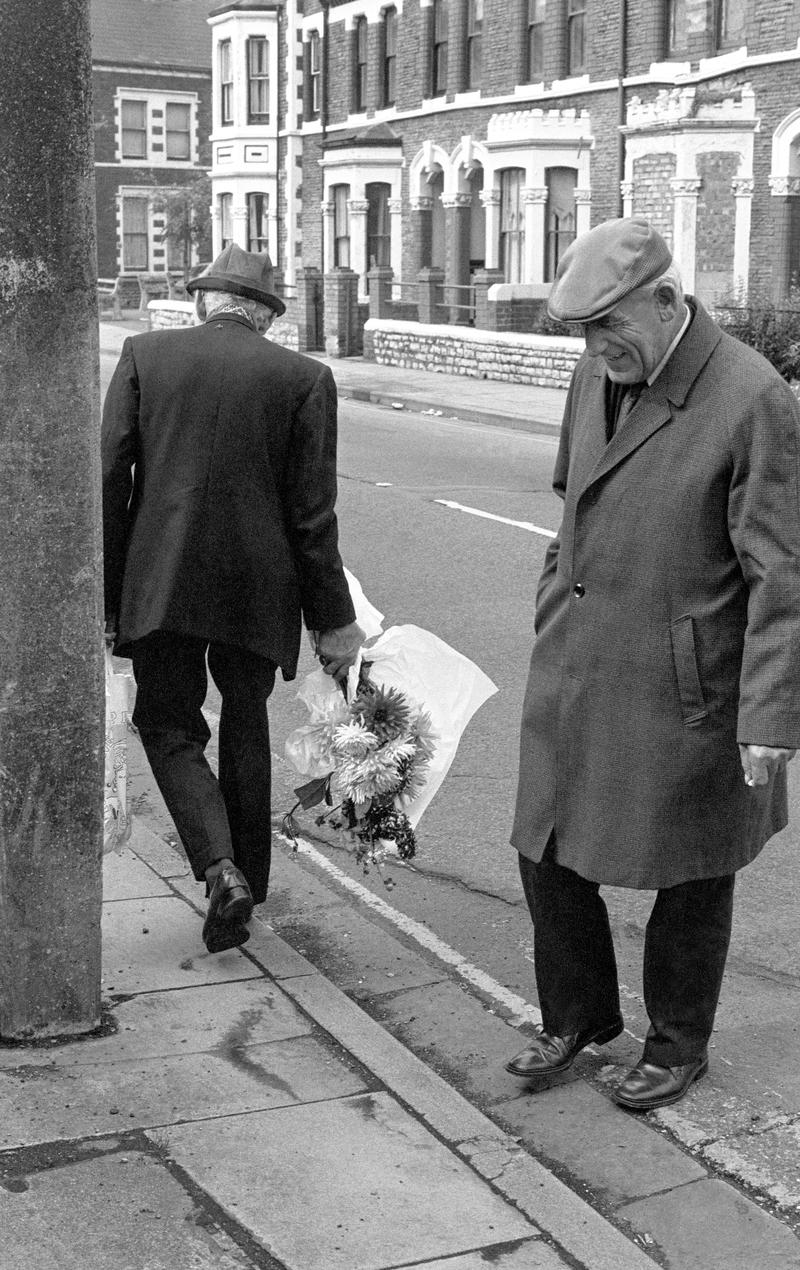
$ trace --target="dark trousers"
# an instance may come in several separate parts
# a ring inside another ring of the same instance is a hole
[[[207,868],[218,859],[231,858],[247,878],[257,904],[266,898],[271,856],[271,760],[267,701],[274,685],[276,667],[271,662],[240,648],[159,632],[135,643],[131,652],[137,691],[133,722],[138,729],[151,769],[187,854],[194,876],[201,881]],[[213,774],[204,753],[211,734],[201,710],[207,692],[207,666],[221,695],[218,778]]]
[[[646,929],[643,976],[644,1001],[650,1021],[643,1054],[644,1060],[661,1066],[678,1066],[703,1055],[711,1034],[730,940],[735,874],[694,881],[659,890]],[[534,925],[534,954],[536,978],[544,1029],[555,1036],[603,1028],[620,1017],[617,969],[607,910],[598,886],[552,860],[552,843],[539,864],[519,856],[523,887]]]

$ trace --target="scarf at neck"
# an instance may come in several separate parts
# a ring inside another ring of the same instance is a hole
[[[245,319],[255,331],[256,327],[252,314],[243,306],[231,301],[223,304],[214,309],[206,320],[210,321],[222,314],[234,315]]]

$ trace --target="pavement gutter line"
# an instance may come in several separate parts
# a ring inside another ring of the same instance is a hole
[[[287,978],[273,974],[259,957],[258,938],[248,956],[331,1038],[365,1067],[402,1103],[499,1193],[587,1270],[653,1270],[654,1262],[637,1245],[526,1152],[513,1137],[493,1123],[309,963],[306,975],[298,975],[297,965],[306,960],[288,945],[293,971]],[[139,857],[192,907],[198,907],[151,862],[146,851]],[[256,915],[253,920],[270,935],[267,948],[285,943],[269,924]]]

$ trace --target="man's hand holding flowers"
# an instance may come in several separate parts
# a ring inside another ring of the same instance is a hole
[[[355,664],[359,651],[365,641],[365,633],[356,621],[346,626],[316,633],[314,637],[315,653],[325,672],[338,680],[345,678],[350,667]]]

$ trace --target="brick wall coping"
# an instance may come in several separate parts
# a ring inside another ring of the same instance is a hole
[[[195,306],[193,301],[172,300],[164,299],[156,299],[148,302],[147,306],[148,312],[179,313],[193,314]]]
[[[509,332],[503,333],[466,327],[452,327],[442,324],[424,324],[407,321],[370,318],[365,325],[365,331],[377,334],[394,334],[436,339],[441,342],[450,341],[458,344],[489,346],[498,349],[528,350],[542,353],[561,351],[571,354],[580,354],[584,348],[584,339],[577,337],[561,337]]]
[[[551,283],[495,283],[488,288],[488,300],[493,301],[544,300],[549,296],[551,289]]]

